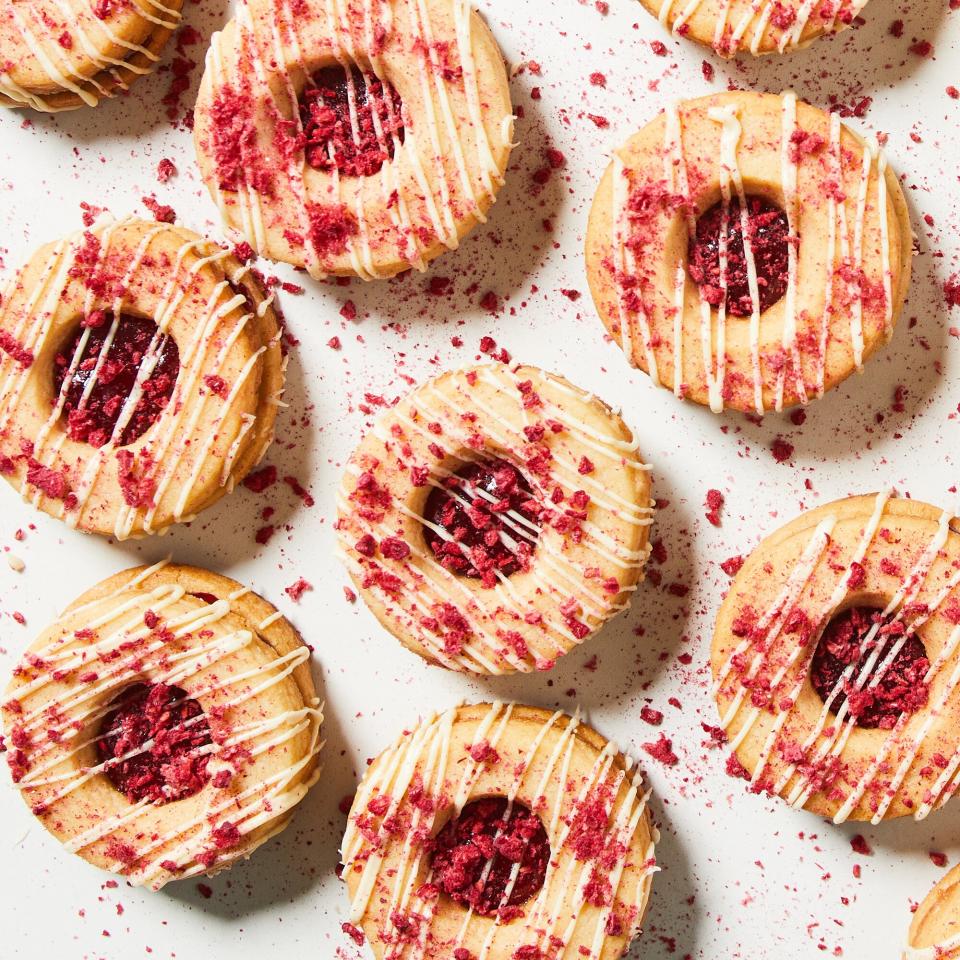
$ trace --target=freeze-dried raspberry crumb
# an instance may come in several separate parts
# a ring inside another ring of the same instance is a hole
[[[924,39],[914,43],[909,47],[909,51],[915,55],[922,57],[928,57],[932,55],[933,51],[933,46],[930,41]]]
[[[164,158],[159,161],[157,168],[157,178],[160,183],[167,183],[171,178],[177,174],[177,169],[173,161],[168,158]]]
[[[161,204],[154,195],[143,197],[141,202],[152,213],[155,220],[162,223],[174,224],[176,218],[176,214],[172,206]]]
[[[771,451],[775,460],[779,463],[787,462],[792,456],[794,451],[793,445],[780,437],[776,437],[771,446]]]
[[[720,510],[724,503],[724,498],[722,493],[716,489],[711,489],[707,491],[705,502],[707,509],[705,516],[708,521],[714,526],[720,526]]]
[[[672,740],[661,733],[657,741],[653,742],[642,743],[641,748],[654,759],[667,766],[675,766],[679,761],[679,759],[672,749]]]
[[[929,851],[929,856],[934,865],[940,868],[946,867],[948,862],[948,858],[946,854],[936,851]]]
[[[341,930],[350,937],[353,942],[358,946],[363,946],[365,943],[365,937],[362,931],[352,924],[348,922],[341,923]]]
[[[258,470],[251,473],[244,479],[243,484],[245,487],[255,493],[261,493],[276,483],[278,476],[276,465],[267,465]]]
[[[644,705],[641,709],[640,714],[642,720],[647,723],[654,726],[658,726],[662,723],[663,717],[663,713],[648,706]]]
[[[312,585],[302,577],[286,588],[284,592],[295,602],[299,602],[305,592],[313,589]]]
[[[743,555],[735,555],[723,561],[720,565],[722,570],[729,576],[735,576],[741,569],[745,561]]]
[[[852,850],[856,853],[863,856],[872,856],[872,850],[867,841],[862,835],[858,834],[851,838],[850,843]]]

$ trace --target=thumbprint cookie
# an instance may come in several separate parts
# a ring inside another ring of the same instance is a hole
[[[284,829],[294,809],[317,777],[322,715],[309,668],[309,651],[295,630],[273,606],[233,580],[196,568],[165,563],[120,572],[85,593],[30,647],[15,670],[1,707],[8,761],[15,782],[37,819],[72,853],[135,884],[158,889],[172,879],[220,872]]]
[[[732,746],[727,772],[748,780],[754,790],[779,795],[793,806],[841,822],[849,818],[877,823],[887,818],[909,815],[920,821],[955,793],[960,776],[960,525],[950,512],[884,492],[841,500],[805,513],[765,539],[752,553],[737,574],[718,615],[712,649],[713,686],[722,721],[715,735]]]
[[[285,368],[276,313],[257,280],[231,253],[187,230],[164,224],[129,219],[104,222],[40,249],[15,278],[0,303],[0,472],[32,505],[84,531],[123,538],[156,532],[191,518],[229,491],[263,456],[272,439]]]
[[[29,107],[41,112],[59,112],[96,104],[126,91],[137,77],[151,72],[159,59],[161,51],[180,22],[181,0],[15,0],[4,4],[0,17],[0,106]]]
[[[586,251],[588,275],[596,307],[609,333],[629,359],[655,382],[718,412],[726,406],[753,414],[809,402],[863,367],[865,359],[891,336],[908,288],[913,244],[904,196],[881,151],[842,125],[836,113],[825,113],[786,93],[781,96],[737,91],[674,104],[616,151],[596,194],[590,218]]]
[[[631,760],[577,718],[532,707],[488,703],[460,707],[430,717],[403,735],[370,765],[355,796],[342,846],[343,874],[351,899],[349,921],[342,926],[358,943],[366,939],[375,957],[414,960],[516,960],[568,956],[612,960],[623,955],[640,930],[655,870],[654,845],[657,837],[647,806],[648,794]]]
[[[821,35],[839,32],[852,24],[868,0],[641,0],[644,7],[675,35],[686,37],[713,49],[718,55],[730,58],[745,50],[756,56],[789,51],[805,47]]]
[[[957,960],[960,956],[960,866],[949,872],[934,888],[915,912],[909,931],[908,944],[902,954],[903,960]]]
[[[534,368],[487,365],[444,374],[424,384],[383,414],[358,447],[347,466],[338,501],[338,550],[371,611],[405,646],[428,661],[455,670],[489,675],[548,668],[627,606],[645,567],[652,514],[648,468],[641,460],[631,430],[606,404],[557,377]]]
[[[307,269],[313,276],[342,275],[374,280],[412,268],[420,269],[445,250],[455,249],[468,230],[484,220],[503,181],[512,145],[513,115],[504,61],[495,40],[480,16],[463,0],[366,0],[332,4],[323,0],[243,0],[233,20],[213,38],[195,112],[195,141],[202,175],[227,224],[240,231],[260,254]]]

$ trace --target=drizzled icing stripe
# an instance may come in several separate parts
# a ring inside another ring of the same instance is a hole
[[[830,722],[830,708],[839,693],[847,688],[860,692],[878,686],[905,643],[940,609],[960,584],[960,570],[954,571],[880,660],[882,645],[877,645],[857,675],[853,663],[845,669],[825,701],[817,721],[801,745],[804,758],[819,740],[818,750],[809,761],[787,763],[772,788],[780,795],[793,783],[785,798],[795,808],[804,806],[816,788],[813,771],[827,758],[842,758],[855,726],[847,699]],[[873,824],[880,823],[899,792],[935,723],[960,685],[960,626],[952,629],[945,645],[929,667],[923,682],[930,687],[951,662],[952,668],[934,705],[915,715],[902,714],[856,782],[851,785],[833,820],[841,824],[853,813],[883,770],[886,784],[871,818]],[[751,778],[753,784],[759,783],[804,683],[815,646],[807,649],[796,648],[769,682],[770,704],[776,704],[774,723],[765,740]],[[882,611],[882,622],[902,622],[905,611],[916,603],[949,536],[952,513],[943,511],[933,534]],[[847,581],[855,564],[862,565],[881,524],[892,491],[879,492],[855,550],[838,570],[834,589],[811,621],[813,637],[848,593]],[[759,674],[786,619],[795,609],[801,590],[785,588],[758,622],[758,628],[776,616],[779,626],[761,640],[746,678],[720,723],[727,730],[739,714],[750,681]],[[946,800],[945,791],[960,762],[960,746],[913,815],[918,821]],[[816,533],[789,578],[792,582],[807,581],[822,557],[825,546]],[[732,652],[718,672],[715,693],[722,688],[736,658],[745,654],[753,643],[748,637]],[[762,712],[754,706],[730,743],[734,751],[745,741]],[[786,696],[777,693],[785,677],[799,662],[798,679]],[[870,649],[881,625],[875,623],[861,642],[862,649]],[[894,748],[903,748],[891,773],[887,759]]]
[[[358,829],[359,814],[350,816],[341,847],[346,876],[359,876],[353,888],[349,917],[351,923],[361,923],[369,913],[378,879],[392,889],[385,916],[394,917],[398,911],[422,917],[416,939],[385,942],[385,960],[425,960],[439,901],[420,894],[431,885],[432,871],[421,867],[424,851],[414,836],[433,833],[440,810],[413,806],[410,825],[401,841],[381,826],[401,813],[409,789],[418,775],[430,797],[444,795],[450,782],[458,784],[449,795],[449,816],[456,818],[472,798],[485,764],[474,758],[480,745],[496,751],[511,728],[514,704],[490,703],[476,723],[474,734],[463,758],[451,754],[458,708],[429,716],[382,754],[360,783],[352,808],[363,813],[377,796],[388,799],[373,843],[369,826]],[[570,835],[573,817],[560,817],[581,715],[552,714],[521,746],[523,759],[515,765],[505,793],[507,820],[549,733],[555,732],[555,741],[536,785],[527,785],[526,793],[547,800],[543,818],[553,852],[543,883],[534,900],[525,906],[525,917],[512,944],[549,942],[564,956],[574,941],[587,899],[581,893],[592,868],[590,861],[581,866],[572,916],[563,932],[556,934],[560,906],[570,888],[571,875],[578,862],[571,856],[564,870],[557,869],[558,858]],[[591,944],[589,956],[598,957],[607,938],[606,925],[628,869],[637,877],[637,899],[627,939],[637,934],[654,870],[654,830],[639,862],[632,853],[640,823],[644,820],[649,792],[642,792],[642,780],[629,761],[611,777],[611,769],[619,754],[616,745],[608,742],[597,754],[573,801],[573,813],[596,791],[606,786],[615,799],[625,780],[628,784],[616,810],[607,808],[606,849],[621,851],[610,869],[611,902],[598,913],[596,925],[580,942]],[[489,960],[502,922],[497,917],[489,919],[477,960]],[[462,948],[478,919],[472,908],[467,908],[450,950]],[[513,868],[500,901],[506,904],[519,872],[519,862]],[[384,871],[388,855],[399,845],[399,863],[390,860],[389,880]],[[489,875],[493,860],[488,858],[481,871],[481,879]]]
[[[348,209],[356,220],[357,231],[346,241],[351,270],[366,281],[386,276],[374,248],[373,219],[384,214],[395,230],[398,256],[413,269],[426,270],[426,261],[411,210],[421,206],[438,241],[449,250],[458,248],[464,208],[477,222],[485,222],[485,207],[493,201],[504,178],[484,121],[479,72],[473,53],[474,12],[464,0],[452,0],[454,46],[461,69],[468,124],[473,136],[473,150],[466,149],[450,83],[440,61],[429,4],[424,0],[404,0],[411,47],[417,51],[417,78],[424,105],[422,116],[406,117],[404,140],[392,129],[389,144],[376,110],[372,120],[382,149],[392,146],[393,161],[384,163],[379,174],[380,199],[374,204],[361,187],[345,182],[334,163],[328,177],[335,203]],[[310,57],[298,34],[298,20],[284,0],[273,0],[273,16],[254,19],[246,0],[235,15],[241,55],[231,64],[220,33],[214,36],[207,62],[215,97],[230,81],[234,67],[239,81],[245,52],[252,60],[258,88],[257,97],[273,116],[290,117],[298,133],[302,134],[297,89],[291,77],[310,75]],[[357,4],[324,0],[323,16],[334,60],[345,70],[351,132],[355,145],[360,146],[357,93],[350,68],[357,63],[368,86],[371,72],[382,84],[390,84],[391,60],[381,50],[380,34],[389,35],[394,28],[392,3],[385,0],[362,0]],[[313,193],[306,179],[306,155],[302,151],[286,160],[288,178],[301,223],[308,270],[315,278],[324,276],[323,261],[312,236],[307,209]],[[237,193],[241,230],[255,248],[263,253],[270,246],[265,211],[270,199],[260,196],[247,172]],[[264,51],[255,33],[264,19],[269,21],[275,37],[270,51]],[[207,179],[223,218],[228,219],[228,203],[215,176]],[[499,146],[511,147],[513,118],[507,115],[501,125]],[[270,79],[278,73],[282,78],[279,95]],[[432,159],[429,172],[420,154],[426,149]],[[445,156],[453,160],[454,178],[447,172]],[[282,22],[285,35],[282,40],[275,27]]]
[[[185,402],[200,388],[203,376],[220,376],[237,340],[253,317],[239,288],[245,268],[212,285],[202,313],[187,295],[196,279],[210,266],[225,268],[230,253],[195,235],[180,242],[154,312],[157,329],[138,367],[136,378],[106,445],[90,449],[73,488],[76,505],[68,510],[65,501],[50,503],[41,488],[30,486],[24,474],[20,484],[20,493],[36,507],[46,509],[75,527],[80,523],[96,491],[104,467],[113,461],[124,431],[138,405],[146,383],[160,358],[164,338],[184,310],[198,310],[188,341],[178,336],[180,367],[172,398],[140,448],[149,453],[156,467],[153,506],[143,507],[121,503],[115,513],[113,534],[121,540],[140,528],[151,533],[153,520],[186,455],[195,457],[190,473],[181,486],[172,517],[178,522],[187,518],[187,511],[216,441],[227,445],[227,460],[232,464],[249,443],[260,416],[246,412],[236,435],[228,438],[222,429],[235,410],[243,383],[260,375],[268,351],[275,360],[280,349],[278,337],[258,349],[247,360],[215,416],[211,429],[199,441],[195,435],[213,393],[207,390],[196,402]],[[102,219],[89,230],[78,232],[55,245],[41,270],[42,279],[23,305],[15,306],[20,314],[11,335],[36,357],[61,312],[61,295],[77,265],[81,247],[87,234],[98,237],[99,247],[90,275],[98,276],[115,248],[115,236],[124,236],[139,221],[132,217],[112,222]],[[113,317],[95,366],[85,383],[78,406],[82,411],[96,387],[124,312],[126,291],[141,269],[154,242],[176,234],[168,226],[147,224],[116,287],[119,291],[107,308]],[[84,328],[48,417],[32,439],[34,460],[52,469],[69,437],[58,427],[71,384],[89,342],[90,330]],[[19,366],[13,358],[0,353],[0,417],[13,417],[35,368]],[[218,325],[236,311],[244,311],[211,360],[207,344]],[[84,314],[89,315],[98,304],[92,288],[85,293]],[[14,307],[9,296],[0,310],[0,324]],[[231,481],[224,461],[221,471],[221,488]],[[257,457],[262,456],[273,435],[267,431]],[[218,306],[218,301],[231,291],[231,284],[238,292]],[[260,318],[270,306],[265,300],[257,311]],[[186,258],[194,258],[184,272]]]
[[[204,603],[164,622],[174,642],[205,635],[213,639],[170,654],[168,639],[142,645],[153,632],[145,625],[144,609],[158,614],[187,597],[189,588],[173,582],[145,590],[142,585],[168,565],[166,559],[144,570],[113,592],[67,611],[51,628],[75,622],[86,611],[98,610],[85,627],[101,635],[78,647],[72,634],[63,632],[37,651],[30,667],[37,675],[26,683],[8,690],[21,702],[44,694],[47,687],[99,660],[108,668],[74,691],[50,697],[16,718],[23,731],[36,731],[56,715],[55,736],[31,751],[31,768],[17,785],[22,792],[55,785],[57,790],[43,799],[47,811],[114,766],[151,749],[151,740],[117,758],[58,774],[53,771],[96,743],[104,734],[81,739],[112,707],[95,705],[116,690],[148,676],[152,682],[174,686],[199,672],[227,662],[231,655],[253,643],[256,632],[265,630],[281,616],[275,611],[254,627],[217,635],[211,629],[235,612],[234,602],[248,592],[245,587],[211,604]],[[222,750],[240,746],[254,759],[307,734],[308,745],[284,766],[223,799],[207,802],[197,817],[159,833],[150,831],[131,862],[115,861],[110,868],[125,875],[130,883],[161,886],[169,877],[171,861],[180,876],[191,876],[211,869],[196,858],[205,851],[217,829],[229,821],[243,837],[263,828],[276,832],[319,774],[307,771],[319,755],[323,708],[315,697],[304,705],[233,727],[226,739],[200,748],[190,755],[210,755],[216,761]],[[189,694],[196,699],[237,686],[239,692],[218,703],[225,713],[268,692],[309,660],[309,650],[303,645],[249,669],[212,676]],[[150,813],[155,807],[144,798],[116,815],[98,818],[96,824],[64,841],[65,849],[76,854]],[[234,852],[216,863],[220,868],[238,855]],[[118,653],[134,647],[134,654],[117,660]],[[232,769],[232,762],[225,761],[221,769]]]

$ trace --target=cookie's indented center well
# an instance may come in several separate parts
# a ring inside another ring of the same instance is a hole
[[[116,699],[102,722],[97,747],[100,763],[112,762],[104,773],[116,789],[132,803],[146,799],[155,805],[186,798],[200,791],[208,781],[207,765],[210,755],[201,749],[211,743],[210,728],[200,704],[179,687],[162,684],[136,684],[123,691]]]
[[[750,286],[750,267],[751,259],[756,273],[760,313],[766,311],[785,295],[788,283],[789,222],[784,211],[764,197],[748,194],[746,198],[747,234],[752,258],[745,254],[742,208],[736,196],[726,205],[721,201],[704,212],[697,221],[695,234],[688,242],[688,273],[699,286],[704,299],[717,308],[724,300],[723,278],[726,277],[726,311],[734,316],[747,317],[752,314],[753,302]],[[722,269],[721,238],[725,233],[726,239],[724,255],[726,270]]]
[[[520,912],[516,909],[533,897],[543,885],[552,850],[542,821],[524,805],[515,801],[511,807],[505,797],[490,797],[473,801],[465,806],[459,816],[448,822],[433,841],[431,854],[432,882],[445,894],[463,907],[472,907],[477,914],[487,917],[500,914],[501,920],[508,920]]]
[[[84,323],[55,356],[53,365],[54,397],[59,397],[69,375],[61,416],[71,439],[100,448],[110,441],[122,417],[122,424],[115,445],[124,446],[135,442],[158,420],[172,395],[180,368],[179,351],[175,340],[167,334],[159,334],[156,324],[150,319],[122,314],[117,318],[108,311],[96,311],[85,318]],[[79,348],[81,352],[76,367],[71,370]]]
[[[907,626],[899,621],[884,621],[879,609],[858,605],[841,612],[828,623],[819,641],[811,666],[811,681],[815,691],[825,703],[850,665],[856,665],[831,703],[831,712],[836,715],[846,702],[850,715],[859,727],[891,729],[903,713],[912,714],[927,703],[929,691],[925,679],[929,664],[923,642],[916,635],[906,636]],[[866,640],[875,624],[879,626],[873,637]],[[869,661],[872,665],[866,677],[861,679]]]
[[[348,69],[338,65],[326,67],[315,73],[299,98],[300,117],[306,140],[306,158],[311,167],[320,170],[338,170],[342,176],[365,177],[378,173],[384,164],[394,157],[397,141],[404,142],[404,127],[401,98],[389,81],[382,81],[354,66]]]
[[[439,562],[454,573],[482,580],[485,586],[494,586],[497,572],[508,577],[526,566],[535,547],[540,528],[539,507],[529,483],[520,471],[501,458],[464,463],[441,487],[435,487],[428,496],[424,510],[424,519],[447,533],[446,538],[427,526],[423,527],[426,543]]]

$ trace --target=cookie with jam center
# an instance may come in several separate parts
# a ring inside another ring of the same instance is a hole
[[[308,664],[310,653],[295,629],[272,605],[233,580],[196,568],[163,562],[114,575],[83,594],[32,644],[16,668],[0,708],[12,778],[37,819],[70,852],[137,885],[158,889],[171,880],[214,874],[245,858],[287,825],[296,806],[317,778],[322,713]]]
[[[952,512],[883,492],[836,501],[803,514],[762,541],[737,572],[717,617],[711,655],[715,697],[721,718],[715,737],[730,746],[727,774],[745,779],[753,790],[779,795],[788,803],[840,823],[848,819],[873,822],[906,815],[921,820],[946,803],[955,792],[960,753],[960,526]]]
[[[359,943],[366,941],[377,960],[401,953],[417,960],[446,960],[484,956],[494,960],[547,956],[556,952],[607,960],[622,956],[640,931],[656,866],[654,854],[657,836],[647,805],[648,793],[631,759],[577,717],[514,704],[479,703],[430,716],[402,735],[370,765],[355,795],[342,845],[343,875],[352,901],[344,930]]]
[[[466,673],[495,674],[547,669],[628,606],[648,558],[652,506],[649,474],[631,430],[609,406],[560,377],[532,367],[496,364],[449,372],[430,380],[384,412],[348,462],[338,501],[338,549],[364,600],[383,625],[408,648],[431,663]]]
[[[259,254],[304,268],[313,275],[357,276],[367,280],[390,277],[409,268],[421,270],[444,251],[456,249],[461,239],[486,216],[504,180],[511,148],[514,119],[505,65],[495,39],[477,12],[464,0],[365,0],[331,5],[320,0],[247,0],[224,30],[213,37],[195,112],[195,143],[202,176],[226,223],[240,231]]]
[[[228,251],[182,227],[132,219],[106,220],[40,249],[16,276],[0,302],[0,474],[34,506],[78,529],[121,539],[153,533],[190,519],[222,497],[261,460],[272,440],[285,371],[278,320],[271,299],[251,270]]]
[[[913,240],[903,193],[881,150],[842,124],[837,113],[825,113],[788,92],[780,96],[738,90],[668,105],[665,111],[617,150],[599,185],[590,214],[586,250],[588,279],[596,308],[606,328],[631,363],[648,374],[654,383],[719,412],[728,408],[758,414],[814,401],[863,366],[871,354],[891,339],[910,281]]]

